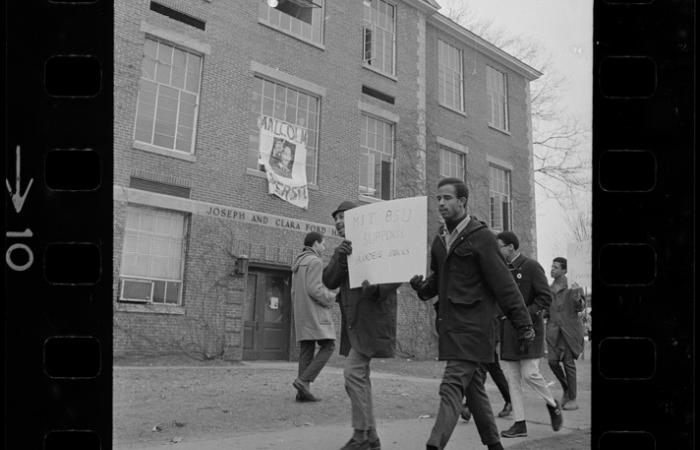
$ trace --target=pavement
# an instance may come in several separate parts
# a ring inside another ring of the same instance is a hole
[[[352,433],[349,424],[337,424],[335,425],[312,425],[267,432],[243,433],[224,438],[209,440],[188,440],[173,444],[139,447],[129,446],[129,450],[162,450],[167,446],[175,445],[174,450],[242,450],[246,449],[267,450],[336,450],[345,443]],[[548,412],[542,400],[526,387],[524,391],[524,402],[527,419],[528,436],[524,438],[502,438],[502,444],[506,448],[528,441],[542,439],[579,430],[591,429],[591,404],[590,391],[580,391],[578,398],[579,409],[575,411],[564,411],[564,425],[560,431],[556,433],[551,429]],[[387,421],[378,420],[377,427],[382,444],[382,449],[411,450],[422,450],[435,420],[433,415],[419,418]],[[473,421],[466,423],[460,419],[445,450],[457,450],[484,449]],[[252,370],[258,368],[276,368],[293,371],[297,369],[296,363],[284,362],[247,362],[238,368]],[[371,372],[372,379],[389,379],[434,384],[437,390],[440,380],[405,376],[378,372]],[[487,377],[486,388],[495,414],[502,408],[502,399],[491,379]],[[498,429],[505,430],[512,424],[513,418],[496,418]],[[342,376],[342,369],[326,367],[323,372],[337,376]],[[554,395],[557,396],[560,390],[552,386]]]

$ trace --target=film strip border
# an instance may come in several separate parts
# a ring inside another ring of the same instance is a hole
[[[694,21],[695,1],[601,0],[595,2],[594,16],[593,201],[593,295],[595,299],[592,370],[592,448],[678,449],[693,448],[694,350],[694,184]]]
[[[5,83],[5,282],[4,304],[5,378],[5,448],[60,449],[98,449],[111,447],[112,319],[111,269],[112,261],[112,181],[113,3],[105,0],[41,0],[29,2],[6,2]]]

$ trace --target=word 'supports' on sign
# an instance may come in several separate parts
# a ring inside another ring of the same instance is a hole
[[[592,279],[591,275],[592,265],[592,243],[590,239],[584,241],[567,244],[567,277],[570,283],[575,282],[580,286],[584,288],[590,289],[592,285]]]
[[[417,274],[425,275],[427,256],[426,238],[427,234],[427,197],[423,196],[368,204],[345,212],[345,228],[346,238],[352,242],[353,253],[348,257],[350,288],[359,287],[365,279],[371,284],[406,282],[413,276]]]

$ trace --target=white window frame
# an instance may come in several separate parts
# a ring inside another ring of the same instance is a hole
[[[362,123],[360,129],[360,133],[368,133],[364,127],[365,117],[369,120],[374,120],[390,126],[391,140],[391,153],[389,160],[391,165],[389,185],[387,196],[389,200],[394,198],[395,177],[396,165],[396,147],[395,143],[396,129],[398,122],[398,116],[395,114],[362,102],[359,102]],[[360,167],[358,162],[358,188],[360,200],[371,202],[387,200],[373,194],[377,192],[370,192],[375,188],[368,186],[361,186],[359,182]],[[386,155],[387,153],[361,144],[364,140],[366,143],[366,137],[360,136],[360,150],[363,154],[365,152],[380,153]]]
[[[258,19],[259,23],[274,29],[308,44],[324,49],[325,17],[325,0],[313,0],[313,3],[320,6],[312,8],[312,24],[310,25],[303,21],[281,11],[276,7],[270,7],[267,0],[258,0],[259,4]],[[302,30],[308,26],[311,31],[308,37]],[[316,21],[318,21],[318,36],[315,36],[315,31]],[[282,0],[278,1],[282,5]]]
[[[464,113],[464,73],[463,54],[462,50],[444,41],[438,39],[438,103],[443,106],[449,109]],[[452,67],[449,53],[456,53],[457,67]],[[447,97],[448,80],[454,90],[452,98]],[[455,101],[455,94],[458,94],[458,102]],[[455,77],[458,79],[455,84]],[[447,60],[444,59],[447,55]]]
[[[390,77],[395,77],[396,73],[396,40],[398,7],[396,3],[385,0],[363,0],[362,58],[364,67]],[[388,61],[385,54],[382,60],[382,64],[378,66],[369,62],[377,58],[372,57],[367,58],[367,46],[369,41],[371,54],[375,54],[374,50],[376,45],[376,41],[375,36],[380,33],[385,34],[391,33],[391,71],[385,69]],[[374,18],[371,5],[375,3],[381,3],[393,9],[393,17],[391,21],[391,30],[386,29],[386,24],[379,24]],[[367,40],[368,30],[371,37]]]
[[[505,167],[496,163],[489,161],[489,224],[492,230],[500,232],[503,231],[512,230],[513,223],[512,175],[512,168]],[[504,174],[505,189],[509,192],[502,192],[496,189],[496,180],[494,180],[493,174],[499,171]],[[499,223],[495,223],[494,210],[493,205],[495,197],[499,202]],[[507,205],[508,223],[504,223],[502,205],[506,202],[502,202],[504,198],[507,199]]]
[[[199,108],[201,101],[201,91],[204,68],[205,55],[211,51],[210,46],[183,36],[178,33],[160,29],[142,21],[141,30],[145,32],[143,45],[144,53],[141,63],[146,58],[145,49],[148,41],[155,42],[157,46],[166,45],[190,55],[194,55],[200,59],[198,81],[195,92],[169,84],[162,83],[155,79],[152,80],[144,77],[143,70],[140,75],[139,82],[143,80],[155,84],[158,93],[162,85],[178,91],[178,102],[177,107],[174,139],[172,148],[159,145],[154,142],[158,102],[159,97],[156,92],[156,102],[154,106],[153,124],[151,128],[151,137],[149,142],[137,139],[137,126],[139,118],[139,103],[142,93],[139,86],[134,117],[134,124],[132,137],[134,147],[140,149],[187,160],[194,161],[194,157],[197,138]],[[176,148],[181,103],[179,99],[182,91],[195,96],[195,100],[193,113],[192,132],[191,141],[187,152]]]
[[[184,288],[184,272],[191,215],[179,210],[166,210],[168,209],[136,204],[128,204],[127,208],[132,208],[146,210],[166,211],[173,213],[177,213],[182,216],[183,224],[181,251],[179,273],[179,279],[175,279],[158,277],[151,277],[136,275],[123,275],[124,259],[124,248],[126,244],[126,234],[128,230],[125,225],[122,243],[122,249],[119,275],[118,280],[118,301],[124,303],[132,303],[153,305],[157,305],[167,307],[181,307],[182,303]],[[124,287],[125,281],[132,281],[137,282],[150,283],[150,293],[147,299],[139,298],[128,298],[124,296]],[[167,283],[179,283],[177,303],[170,303],[165,301],[167,294]],[[155,283],[161,281],[166,282],[163,302],[154,302]]]
[[[508,78],[507,73],[488,65],[486,66],[487,92],[489,103],[490,112],[489,119],[489,126],[505,132],[509,132],[509,117],[508,108],[509,104],[508,99]],[[502,113],[499,117],[497,103],[502,109]]]

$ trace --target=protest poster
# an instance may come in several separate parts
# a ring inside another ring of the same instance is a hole
[[[576,282],[580,286],[585,289],[590,289],[592,285],[591,273],[592,269],[592,243],[590,239],[584,241],[567,244],[567,277],[570,283]]]
[[[360,287],[364,279],[372,284],[406,282],[413,276],[417,274],[425,275],[427,259],[427,197],[423,196],[373,203],[346,211],[344,217],[346,238],[352,242],[353,253],[348,257],[350,288]]]
[[[304,209],[308,209],[308,189],[306,175],[306,145],[308,133],[306,129],[268,116],[261,116],[257,122],[260,130],[259,147],[259,164],[264,166],[268,181],[268,192],[277,196],[288,202]]]

